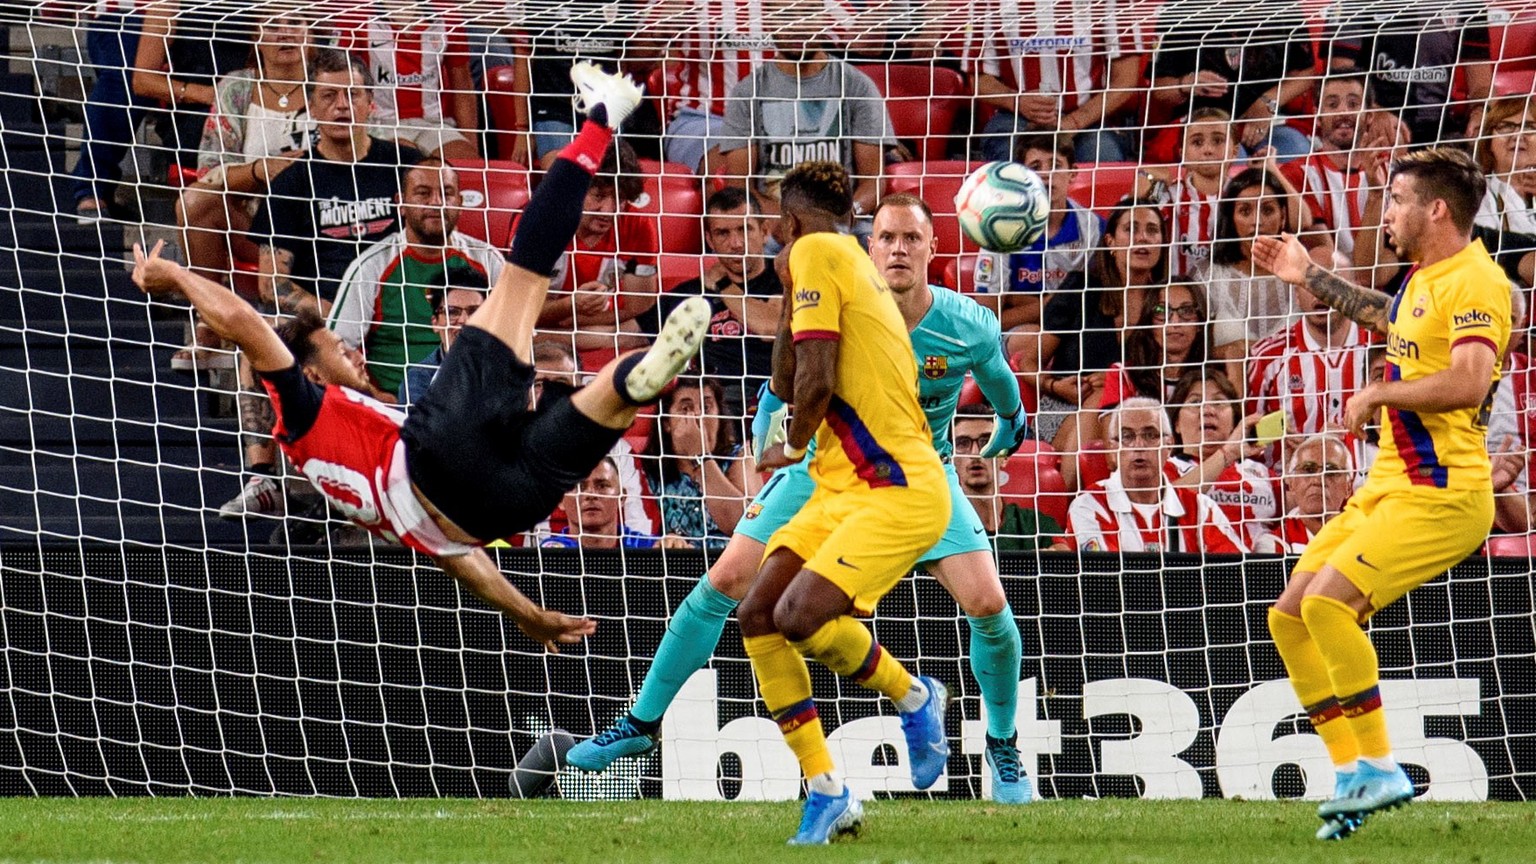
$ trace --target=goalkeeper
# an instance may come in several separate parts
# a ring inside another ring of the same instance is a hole
[[[278,415],[273,433],[284,453],[338,511],[372,534],[431,556],[447,573],[511,617],[531,637],[550,649],[592,633],[596,623],[542,609],[506,581],[479,545],[525,530],[543,518],[601,461],[630,425],[640,405],[652,402],[697,350],[708,322],[709,304],[694,297],[672,312],[651,350],[621,356],[580,391],[546,397],[533,407],[532,331],[549,286],[549,275],[577,228],[585,193],[619,123],[642,101],[639,88],[590,64],[576,64],[570,73],[589,118],[580,135],[564,149],[526,208],[512,256],[487,301],[467,322],[427,394],[408,418],[362,394],[368,383],[361,356],[342,342],[315,313],[302,313],[274,331],[256,310],[225,289],[159,256],[163,242],[146,255],[136,243],[134,281],[147,293],[181,292],[221,336],[238,344],[264,382]]]
[[[939,454],[951,454],[950,428],[965,375],[970,371],[999,415],[993,436],[980,455],[991,458],[1014,450],[1026,433],[1017,384],[1001,351],[998,319],[966,297],[926,284],[926,272],[934,252],[931,210],[918,196],[898,194],[885,197],[875,212],[870,249],[875,264],[892,291],[907,326],[919,367],[918,394]],[[711,657],[728,617],[749,588],[770,537],[806,503],[815,487],[804,461],[777,470],[745,512],[727,548],[686,599],[670,623],[633,707],[597,737],[579,743],[566,757],[571,764],[590,771],[602,771],[618,758],[643,753],[655,746],[661,718],[685,681]],[[987,761],[992,771],[992,799],[1005,803],[1026,803],[1033,797],[1028,778],[1023,774],[1016,745],[1015,714],[1021,654],[1020,634],[999,580],[986,533],[960,489],[956,473],[946,460],[945,471],[950,488],[951,512],[947,533],[920,561],[955,597],[970,623],[970,662],[987,707]],[[759,451],[771,427],[782,428],[769,417],[783,403],[766,390],[761,397],[753,435]]]

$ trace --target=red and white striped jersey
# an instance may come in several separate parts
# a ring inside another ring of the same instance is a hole
[[[1247,551],[1247,546],[1218,504],[1209,497],[1191,489],[1165,484],[1161,505],[1145,506],[1134,504],[1127,495],[1117,472],[1078,495],[1070,506],[1068,516],[1070,542],[1080,551],[1134,552],[1153,551],[1192,553],[1234,553]]]
[[[1343,410],[1346,401],[1364,386],[1368,379],[1368,350],[1374,341],[1371,334],[1353,322],[1349,322],[1345,337],[1339,345],[1330,347],[1318,342],[1302,320],[1255,345],[1250,351],[1247,414],[1264,414],[1279,410],[1286,412],[1287,434],[1308,435],[1323,433],[1328,426],[1341,427],[1345,425]]]
[[[407,468],[406,449],[398,431],[406,415],[356,391],[334,385],[327,386],[312,426],[302,436],[291,440],[284,423],[279,389],[263,376],[262,380],[278,415],[273,434],[282,452],[341,515],[378,537],[436,557],[468,554],[472,547],[449,540],[421,504],[412,487]]]
[[[1352,253],[1354,242],[1353,232],[1363,218],[1366,193],[1366,175],[1364,171],[1349,171],[1338,168],[1328,154],[1314,153],[1281,166],[1280,171],[1298,190],[1311,212],[1313,219],[1328,226],[1334,232],[1334,246],[1346,256]]]
[[[1285,515],[1279,525],[1276,535],[1280,545],[1279,554],[1298,554],[1303,553],[1315,534],[1306,526],[1297,512],[1293,510]]]
[[[772,26],[764,27],[763,0],[653,0],[647,14],[647,36],[659,43],[668,72],[667,108],[672,114],[687,108],[723,117],[727,96],[738,82],[749,78],[754,68],[773,57]],[[823,0],[823,8],[834,38],[840,35],[839,25],[849,25],[855,13],[850,0]]]
[[[1278,512],[1276,489],[1276,478],[1265,465],[1254,460],[1244,459],[1237,463],[1228,465],[1215,480],[1200,491],[1218,505],[1230,523],[1238,528],[1249,548],[1270,531]],[[1169,458],[1169,465],[1179,477],[1198,467],[1198,461],[1181,454]]]
[[[1135,6],[1122,0],[996,0],[981,10],[967,4],[969,14],[949,45],[949,52],[960,57],[966,75],[989,74],[1016,92],[1037,95],[1059,95],[1062,113],[1066,113],[1107,87],[1109,62],[1122,56],[1150,52],[1154,33],[1150,16],[1133,12]]]
[[[1529,355],[1521,352],[1510,352],[1506,358],[1488,422],[1488,448],[1491,455],[1504,445],[1504,437],[1514,435],[1519,450],[1528,454],[1536,435],[1536,370]],[[1527,459],[1524,482],[1517,481],[1507,492],[1527,492],[1536,481],[1536,459]]]
[[[1198,266],[1209,262],[1216,227],[1218,198],[1216,194],[1206,195],[1195,188],[1190,178],[1186,176],[1169,188],[1170,199],[1165,212],[1171,237],[1170,249],[1170,274],[1193,274]]]
[[[381,7],[371,4],[340,15],[336,22],[337,47],[366,61],[377,86],[373,90],[375,109],[370,122],[381,127],[400,120],[424,120],[435,124],[443,121],[442,99],[448,86],[447,71],[450,67],[468,68],[469,50],[463,27],[451,19],[445,21],[441,13],[428,23],[402,28],[386,18]]]

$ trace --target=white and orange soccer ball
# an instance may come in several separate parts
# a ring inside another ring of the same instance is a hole
[[[965,180],[955,197],[956,214],[963,232],[971,240],[988,251],[999,253],[1018,252],[1038,240],[1046,228],[1050,210],[1049,193],[1043,181],[1034,171],[1016,162],[996,161],[980,166]]]

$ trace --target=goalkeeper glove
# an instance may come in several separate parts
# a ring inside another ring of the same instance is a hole
[[[1024,411],[1022,407],[1010,417],[997,416],[993,433],[980,453],[981,457],[986,458],[1010,455],[1018,449],[1028,432],[1028,426]]]
[[[789,406],[772,392],[766,381],[759,390],[757,409],[752,422],[752,452],[755,460],[761,459],[764,449],[787,440],[787,426],[786,422]]]

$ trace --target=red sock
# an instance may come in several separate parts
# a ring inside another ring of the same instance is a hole
[[[613,131],[606,126],[589,119],[585,121],[578,135],[560,151],[559,157],[573,162],[581,167],[589,174],[595,174],[613,138]]]

